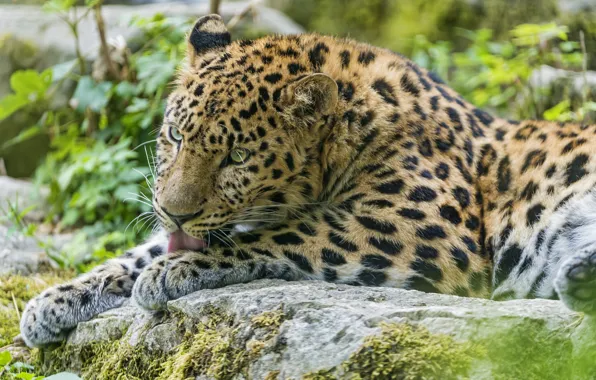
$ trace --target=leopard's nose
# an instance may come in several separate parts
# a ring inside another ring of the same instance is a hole
[[[195,213],[179,215],[175,215],[167,211],[166,209],[162,208],[162,211],[179,227],[180,227],[185,223],[199,216],[202,212],[202,211],[197,212]]]

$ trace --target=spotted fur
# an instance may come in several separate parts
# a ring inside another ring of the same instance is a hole
[[[153,241],[99,267],[71,283],[50,289],[29,303],[20,325],[27,344],[38,345],[59,340],[79,322],[118,305],[130,295],[143,309],[165,309],[167,301],[198,290],[266,278],[293,280],[323,280],[352,285],[385,286],[461,295],[503,299],[515,297],[560,297],[570,308],[596,314],[596,191],[596,160],[592,160],[590,142],[596,141],[596,126],[529,121],[514,122],[496,118],[468,103],[433,74],[393,52],[352,41],[311,34],[232,42],[219,16],[201,17],[189,35],[188,63],[182,68],[167,107],[163,126],[157,141],[157,170],[153,206],[166,232]],[[210,246],[201,250],[181,250],[164,255],[169,234],[181,229],[193,237],[206,239]]]

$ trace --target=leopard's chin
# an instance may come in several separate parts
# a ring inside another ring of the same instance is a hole
[[[170,234],[168,244],[168,248],[167,252],[169,253],[181,250],[201,251],[207,247],[207,242],[204,240],[195,238],[187,234],[183,230],[178,230]]]

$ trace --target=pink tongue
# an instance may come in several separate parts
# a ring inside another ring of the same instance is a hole
[[[206,242],[203,240],[194,238],[188,235],[184,232],[180,230],[174,232],[170,235],[168,247],[168,253],[180,250],[188,250],[197,251],[202,249],[206,247]]]

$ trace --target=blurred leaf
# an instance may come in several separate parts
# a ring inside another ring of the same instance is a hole
[[[20,362],[16,362],[12,364],[11,367],[13,370],[15,369],[19,371],[23,370],[21,369],[29,370],[33,370],[34,367],[31,365],[27,363]]]
[[[17,71],[11,76],[10,81],[11,87],[15,93],[27,95],[42,93],[46,91],[51,83],[52,72],[49,70],[39,73],[33,70],[20,70],[22,71]]]
[[[596,102],[591,101],[587,101],[589,102],[584,103],[582,108],[583,108],[587,111],[596,111]]]
[[[0,121],[6,118],[23,107],[29,104],[29,99],[21,94],[10,94],[0,99]]]
[[[73,104],[79,112],[83,112],[88,108],[95,112],[100,112],[108,103],[110,99],[110,91],[112,87],[112,82],[104,82],[96,83],[90,76],[84,76],[79,81],[72,99],[74,100]]]
[[[62,190],[65,190],[70,184],[71,180],[75,173],[76,167],[72,165],[68,167],[58,176],[58,180],[57,182]]]
[[[0,119],[1,121],[28,104],[33,103],[43,98],[51,83],[52,73],[49,69],[41,73],[31,70],[20,70],[13,73],[10,78],[10,85],[15,94],[10,94],[0,99]]]
[[[17,144],[27,140],[44,132],[42,126],[36,125],[31,127],[27,128],[19,133],[18,135],[7,141],[1,146],[1,149],[5,149],[9,147]]]
[[[74,208],[69,208],[63,215],[61,220],[61,224],[65,226],[71,226],[73,225],[79,220],[80,216],[79,212]]]
[[[557,38],[564,40],[567,40],[568,27],[559,25],[555,23],[550,23],[548,24],[525,24],[519,25],[513,29],[510,33],[514,37],[512,41],[519,46],[530,46],[535,45]]]
[[[76,3],[76,0],[48,0],[43,4],[43,8],[45,11],[52,12],[64,12],[68,10],[73,7]]]
[[[570,100],[564,100],[553,107],[549,109],[544,112],[543,116],[546,120],[553,121],[564,121],[560,118],[567,118],[566,114],[567,115],[570,109]]]
[[[119,96],[125,98],[130,98],[136,93],[136,89],[134,85],[131,83],[127,81],[123,81],[118,84],[115,88],[115,93]]]
[[[8,351],[0,351],[0,366],[4,366],[7,365],[12,361],[12,357],[10,352]]]
[[[148,99],[138,98],[134,98],[132,104],[125,109],[126,112],[131,113],[136,113],[140,112],[145,111],[149,108],[150,103]]]
[[[31,380],[32,380],[37,376],[34,374],[22,372],[14,376],[16,379]]]
[[[55,65],[51,67],[52,73],[52,81],[55,82],[59,81],[65,77],[71,72],[72,72],[77,63],[76,59],[58,64]]]
[[[114,191],[114,196],[119,200],[124,201],[133,197],[133,195],[138,193],[139,187],[136,185],[125,185],[117,188],[115,192]]]
[[[150,94],[155,92],[159,87],[168,83],[172,77],[175,71],[176,63],[171,61],[163,52],[157,52],[153,54],[140,57],[137,61],[138,73],[138,77],[144,89],[145,93]]]

